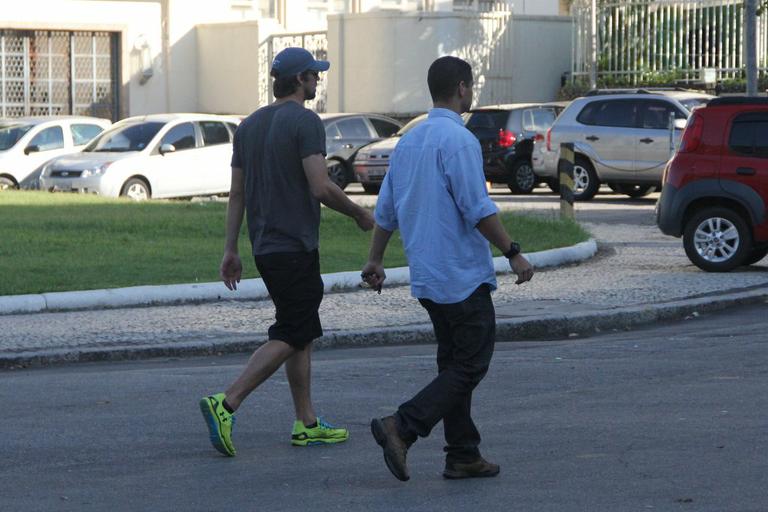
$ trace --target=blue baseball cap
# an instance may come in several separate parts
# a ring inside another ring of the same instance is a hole
[[[271,69],[276,72],[278,76],[285,76],[296,75],[308,70],[320,72],[328,71],[330,64],[328,61],[316,60],[310,52],[303,48],[297,47],[289,47],[279,52],[274,58]]]

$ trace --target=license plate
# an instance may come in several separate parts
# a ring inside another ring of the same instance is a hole
[[[70,182],[66,182],[62,183],[57,183],[53,185],[52,189],[53,191],[68,192],[74,192],[78,191],[78,189],[73,187],[73,184]]]
[[[386,168],[382,169],[369,169],[367,173],[369,177],[383,177],[386,173]]]

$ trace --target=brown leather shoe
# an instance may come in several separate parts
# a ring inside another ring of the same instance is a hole
[[[500,471],[500,466],[496,464],[490,463],[481,457],[472,463],[447,462],[443,474],[444,478],[451,479],[475,478],[482,477],[493,477],[498,475]]]
[[[400,437],[398,433],[394,416],[388,416],[380,419],[373,419],[371,422],[371,432],[376,441],[383,449],[385,463],[393,475],[401,481],[406,481],[410,478],[406,462],[406,457],[408,446]]]

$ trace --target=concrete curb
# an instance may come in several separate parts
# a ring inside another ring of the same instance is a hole
[[[524,341],[572,339],[602,331],[623,330],[658,322],[694,318],[702,313],[713,312],[737,306],[768,302],[768,287],[746,291],[726,292],[715,297],[703,297],[663,303],[618,308],[599,312],[587,312],[574,314],[550,315],[502,320],[497,323],[497,340]],[[0,368],[19,366],[38,366],[62,363],[133,360],[160,357],[182,357],[220,355],[230,353],[250,352],[267,340],[263,338],[196,342],[150,346],[123,346],[96,348],[49,350],[0,354]],[[317,348],[371,346],[434,343],[434,337],[431,324],[415,324],[404,327],[330,332],[315,342]]]
[[[0,296],[0,315],[91,309],[116,308],[130,306],[144,306],[227,300],[252,300],[268,298],[268,294],[262,278],[242,280],[235,292],[228,291],[221,282],[151,286],[143,286],[98,290],[63,292],[9,296]],[[525,254],[534,267],[543,268],[581,261],[591,258],[597,251],[597,245],[594,238],[573,246]],[[322,275],[326,292],[334,292],[358,288],[360,283],[360,275],[358,271],[349,271]],[[391,285],[409,284],[410,280],[409,267],[387,268],[387,283]],[[509,265],[505,257],[496,257],[494,261],[495,271],[500,272],[510,272]]]

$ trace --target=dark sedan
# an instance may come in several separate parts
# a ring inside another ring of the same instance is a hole
[[[466,126],[479,140],[482,148],[486,180],[492,183],[505,183],[513,193],[522,194],[530,193],[540,180],[534,173],[531,160],[535,136],[546,132],[563,109],[563,104],[552,103],[548,104],[511,104],[480,107],[471,110],[465,114]]]

